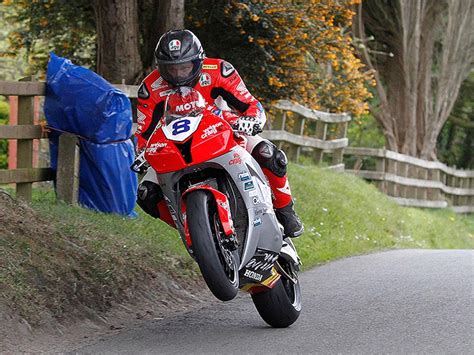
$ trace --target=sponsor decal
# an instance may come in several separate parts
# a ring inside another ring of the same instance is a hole
[[[216,108],[212,110],[212,113],[217,116],[221,118],[223,118],[222,110],[220,109]]]
[[[247,172],[243,172],[238,175],[238,176],[241,182],[242,181],[247,181],[251,179],[251,177],[249,173]]]
[[[203,133],[201,136],[202,139],[204,139],[208,137],[209,136],[216,134],[218,131],[218,129],[216,128],[223,126],[223,124],[222,122],[218,122],[218,123],[211,125],[204,129]]]
[[[240,94],[247,98],[250,97],[250,94],[243,81],[241,80],[236,89]]]
[[[151,86],[152,91],[154,91],[166,88],[169,86],[167,84],[162,77],[160,77],[152,83]]]
[[[229,165],[240,165],[242,162],[240,155],[238,153],[234,153],[233,156],[233,160],[232,158],[229,162]]]
[[[177,112],[188,111],[192,109],[196,108],[196,107],[199,102],[197,101],[194,101],[180,105],[177,105],[175,109]]]
[[[261,281],[263,277],[264,276],[251,270],[246,270],[244,274],[244,276],[254,280]]]
[[[173,40],[169,42],[169,50],[172,51],[179,51],[181,48],[181,42],[178,40]]]
[[[272,157],[274,152],[273,147],[268,144],[264,144],[260,149],[259,151],[260,155],[268,159]]]
[[[255,188],[254,190],[251,190],[248,192],[250,197],[253,197],[258,196],[258,192]]]
[[[211,78],[209,74],[207,73],[202,73],[201,77],[200,78],[200,83],[201,87],[203,87],[211,85]]]
[[[244,183],[244,190],[246,191],[253,190],[255,187],[253,181],[248,181]]]
[[[146,87],[145,83],[142,83],[139,88],[138,91],[138,98],[143,99],[147,99],[151,96],[150,95]]]
[[[284,186],[280,188],[277,188],[277,190],[285,194],[291,195],[291,192],[289,184],[288,179],[287,179]]]
[[[218,66],[216,65],[204,64],[202,68],[205,69],[214,70],[218,68]]]
[[[235,71],[234,67],[229,63],[225,61],[221,63],[221,73],[224,78],[226,78],[233,74]]]
[[[253,226],[256,227],[260,226],[262,223],[262,221],[260,217],[256,218],[255,218],[253,222]]]
[[[155,154],[157,153],[167,146],[167,142],[159,142],[157,143],[151,144],[146,150],[147,153],[151,154]]]
[[[141,125],[143,124],[146,118],[146,115],[144,113],[137,109],[137,123]]]
[[[257,271],[265,271],[270,270],[275,262],[278,258],[278,254],[269,252],[263,252],[261,255],[259,251],[258,251],[256,256],[255,256],[249,261],[245,267],[248,269],[251,269]]]
[[[255,210],[255,215],[261,215],[265,213],[266,211],[266,209],[264,209],[260,208],[260,209]]]
[[[256,205],[260,203],[260,201],[258,197],[259,196],[254,196],[252,199],[253,204]]]
[[[162,97],[167,96],[173,92],[173,89],[168,89],[170,90],[163,91],[159,93],[159,96]]]

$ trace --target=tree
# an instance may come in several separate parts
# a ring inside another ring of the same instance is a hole
[[[365,63],[376,71],[377,91],[380,101],[380,107],[372,107],[371,111],[383,129],[389,149],[425,159],[435,159],[437,138],[452,109],[462,82],[470,70],[474,53],[474,2],[459,0],[398,0],[394,1],[368,0],[358,5],[358,12],[354,26],[356,36],[360,39],[360,53]]]
[[[355,1],[320,1],[316,0],[306,1],[283,0],[267,1],[213,1],[195,0],[189,2],[186,9],[188,26],[201,38],[207,55],[222,57],[234,64],[258,98],[269,100],[289,98],[316,109],[329,110],[333,112],[349,111],[356,114],[364,113],[367,108],[365,101],[371,95],[367,88],[372,79],[371,74],[365,70],[363,64],[355,56],[350,33],[352,15],[351,6]]]
[[[142,63],[139,51],[139,40],[138,9],[136,1],[124,0],[95,0],[93,3],[97,33],[97,59],[96,64],[97,72],[110,82],[119,83],[123,80],[128,84],[132,84],[142,77]]]
[[[142,46],[141,51],[145,72],[150,72],[152,69],[154,50],[160,36],[170,29],[177,29],[184,28],[184,21],[185,7],[184,0],[139,0],[138,2],[140,11],[139,22],[142,41]]]
[[[25,49],[31,73],[44,73],[50,50],[71,60],[75,63],[88,67],[102,75],[111,82],[120,82],[124,78],[127,84],[138,83],[151,68],[153,57],[153,52],[159,37],[164,31],[173,27],[183,27],[184,7],[184,0],[96,0],[92,1],[82,0],[73,1],[3,1],[0,6],[9,8],[9,20],[17,27],[9,34],[10,48],[3,54],[13,57]]]
[[[49,56],[49,51],[54,51],[60,55],[71,59],[74,63],[88,67],[94,68],[96,51],[95,39],[95,23],[92,8],[88,0],[77,0],[73,1],[36,1],[32,2],[26,1],[4,1],[0,4],[2,8],[10,30],[8,35],[9,47],[0,53],[3,58],[12,58],[25,57],[27,65],[23,68],[17,70],[25,70],[27,74],[44,73]]]

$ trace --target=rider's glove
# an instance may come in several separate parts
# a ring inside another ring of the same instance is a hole
[[[130,167],[131,170],[139,174],[141,174],[145,173],[148,169],[150,165],[149,164],[145,159],[145,149],[144,149],[136,156],[135,160],[131,166]]]
[[[234,123],[233,128],[238,131],[250,136],[252,136],[262,132],[262,129],[260,125],[259,121],[256,117],[246,116],[242,116]]]

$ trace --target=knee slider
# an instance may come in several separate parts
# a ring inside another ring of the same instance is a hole
[[[144,181],[139,185],[137,193],[137,204],[141,207],[143,211],[155,218],[159,218],[159,213],[157,205],[163,199],[163,195],[160,186],[150,181]]]
[[[261,167],[267,168],[269,170],[278,177],[282,177],[286,175],[288,162],[286,155],[283,151],[279,149],[273,144],[268,141],[263,141],[256,145],[256,146],[252,152],[252,156],[254,157]]]

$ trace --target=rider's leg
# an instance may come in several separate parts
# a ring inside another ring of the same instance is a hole
[[[303,225],[293,208],[293,201],[287,175],[287,166],[288,162],[285,153],[269,141],[262,138],[258,136],[248,137],[248,142],[246,148],[252,155],[261,167],[268,180],[273,196],[273,204],[277,218],[284,228],[285,236],[294,237],[298,237],[303,233],[304,229]]]
[[[150,167],[142,180],[138,188],[137,195],[137,203],[142,209],[146,213],[155,218],[159,218],[174,228],[175,225],[165,201],[156,176],[156,172]]]

